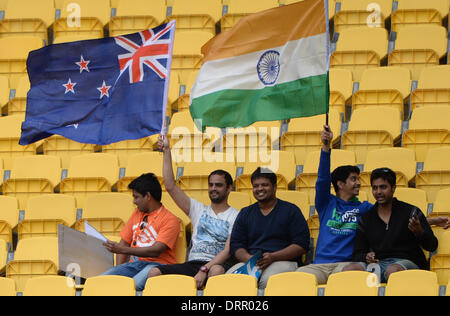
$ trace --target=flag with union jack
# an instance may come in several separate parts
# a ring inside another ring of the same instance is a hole
[[[105,145],[124,140],[137,139],[159,133],[163,130],[169,84],[175,26],[175,20],[155,28],[132,34],[103,39],[82,41],[52,45],[30,52],[27,62],[27,66],[31,87],[27,96],[26,118],[22,125],[20,145],[27,145],[55,134],[61,135],[81,143]]]

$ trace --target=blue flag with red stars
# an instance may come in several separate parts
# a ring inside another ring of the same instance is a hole
[[[171,21],[155,28],[128,35],[99,39],[52,45],[30,52],[27,62],[27,68],[31,86],[27,96],[26,118],[22,125],[20,145],[27,145],[55,134],[83,143],[105,145],[124,140],[141,138],[161,132],[164,127],[165,108],[169,85],[169,76],[171,67],[175,22]]]

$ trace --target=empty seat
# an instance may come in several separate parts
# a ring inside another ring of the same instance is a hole
[[[135,284],[134,280],[130,277],[107,275],[109,276],[100,276],[88,278],[85,283],[82,292],[82,296],[136,296]]]
[[[63,276],[44,276],[30,279],[26,282],[25,288],[23,292],[23,296],[75,296],[76,291],[75,284],[74,280],[70,278]]]
[[[413,149],[416,153],[416,160],[419,162],[424,162],[428,151],[433,148],[450,145],[450,122],[447,117],[450,117],[450,107],[446,106],[430,106],[417,108],[413,112],[409,124],[408,130],[403,133],[403,138],[402,143],[403,147]]]
[[[274,172],[277,176],[277,189],[282,190],[288,190],[289,186],[294,180],[296,167],[294,154],[292,152],[271,150],[267,155],[268,161],[263,161],[260,156],[257,162],[243,162],[243,172],[236,180],[236,190],[240,192],[252,192],[253,187],[251,183],[251,174],[259,167],[267,168]]]
[[[317,281],[316,277],[312,274],[305,273],[299,272],[287,272],[273,275],[269,278],[264,294],[266,296],[317,296]]]
[[[73,2],[72,0],[66,0],[63,4],[60,17],[54,22],[53,31],[54,29],[54,38],[56,39],[61,36],[74,35],[92,36],[96,38],[102,38],[104,35],[104,26],[109,22],[111,9],[109,0],[99,0],[95,1],[85,0],[77,0],[77,2]],[[79,15],[79,19],[75,18]]]
[[[383,67],[368,69],[364,71],[360,83],[359,90],[353,94],[352,101],[353,110],[366,107],[383,106],[393,107],[404,113],[404,107],[409,103],[409,97],[411,89],[411,75],[408,69],[400,67],[390,67]],[[406,113],[403,117],[407,118],[408,111],[405,111]]]
[[[95,149],[95,145],[89,144],[79,143],[59,135],[54,135],[44,139],[42,143],[42,150],[44,154],[49,155],[57,156],[61,158],[62,162],[62,169],[69,169],[70,161],[71,157],[89,153],[93,153]]]
[[[110,192],[108,193],[99,193],[91,195],[86,198],[81,220],[80,218],[77,222],[75,228],[80,231],[84,231],[84,225],[86,221],[103,234],[109,236],[119,236],[121,230],[128,221],[134,210],[133,199],[130,194]]]
[[[214,36],[216,32],[215,25],[220,19],[222,15],[222,0],[193,0],[189,1],[181,0],[172,0],[172,7],[171,15],[166,19],[168,20],[175,19],[177,24],[177,30],[181,31],[184,30],[193,30],[198,29],[210,31]]]
[[[405,270],[407,271],[402,271],[391,274],[388,280],[386,287],[385,296],[438,296],[439,290],[439,286],[436,273],[423,270]]]
[[[115,36],[129,34],[156,27],[166,18],[166,0],[154,0],[150,1],[142,0],[116,0],[116,15],[111,18],[109,25],[110,36]]]
[[[53,193],[55,189],[60,182],[61,176],[61,161],[59,157],[42,155],[32,155],[34,156],[19,157],[14,160],[10,178],[6,180],[3,186],[3,191],[5,195],[14,196],[19,200],[19,205],[20,209],[26,209],[27,201],[30,197],[46,193]]]
[[[441,25],[444,18],[448,15],[449,9],[449,0],[432,0],[428,1],[414,0],[398,0],[397,10],[393,12],[391,21],[392,31],[396,32],[400,29],[412,25],[417,25],[428,24]]]
[[[314,151],[307,154],[302,173],[298,174],[296,181],[296,190],[306,193],[309,197],[310,204],[315,204],[315,187],[317,179],[321,152],[320,150],[318,151]],[[339,166],[346,165],[356,165],[356,158],[355,153],[351,151],[337,149],[332,152],[331,158],[331,171]]]
[[[363,271],[346,271],[348,272],[343,272],[332,274],[329,277],[325,289],[325,296],[377,296],[379,283],[378,278],[374,273]]]
[[[11,197],[2,195],[0,197],[0,211],[1,209],[0,218],[0,238],[10,244],[12,250],[13,248],[12,241],[12,232],[16,227],[19,221],[19,207],[17,199],[15,197]]]
[[[390,17],[392,9],[392,0],[383,0],[374,2],[370,0],[340,0],[341,7],[339,12],[336,13],[334,19],[335,31],[339,32],[344,29],[366,26],[373,27],[379,27],[383,28],[385,25],[385,20]]]
[[[299,207],[302,212],[303,216],[307,219],[309,218],[310,208],[311,203],[310,202],[309,197],[307,193],[303,192],[288,190],[277,190],[276,195],[279,199],[287,201],[294,204]]]
[[[427,215],[428,203],[426,193],[424,190],[414,188],[398,187],[397,187],[393,196],[400,200],[410,204],[416,206],[423,212],[426,217]],[[372,198],[371,201],[373,201]]]
[[[245,207],[250,206],[248,205],[252,204],[251,195],[247,193],[242,192],[238,192],[232,191],[229,196],[228,199],[228,204],[238,210],[238,211]]]
[[[381,106],[374,108],[364,108],[356,110],[353,113],[347,131],[343,134],[342,141],[342,149],[351,150],[355,151],[357,164],[364,163],[368,151],[381,148],[392,147],[400,142],[401,128],[402,123],[400,113],[397,109]]]
[[[24,115],[12,115],[8,116],[0,117],[0,156],[3,160],[4,166],[4,170],[11,170],[13,166],[13,159],[17,157],[27,156],[31,155],[35,155],[36,149],[36,144],[32,144],[24,146],[19,145],[19,141],[21,133],[21,126],[24,119]]]
[[[405,67],[411,70],[412,80],[419,80],[421,71],[426,67],[430,66],[439,65],[440,59],[446,56],[447,52],[447,31],[444,27],[435,25],[416,25],[402,28],[397,32],[397,37],[395,43],[395,49],[389,53],[389,65]]]
[[[340,113],[345,115],[346,111],[346,105],[350,103],[352,95],[353,89],[353,76],[351,71],[347,69],[332,68],[329,72],[330,90],[330,109],[336,109]],[[343,119],[347,121],[347,118]]]
[[[368,68],[379,67],[387,56],[388,50],[388,33],[386,29],[382,28],[375,28],[360,27],[356,28],[344,29],[339,34],[339,38],[337,42],[336,51],[331,54],[330,64],[330,68],[341,68],[351,70],[353,74],[353,80],[356,82],[360,82],[363,71]]]
[[[29,76],[23,76],[19,79],[18,83],[17,88],[15,91],[14,99],[13,97],[8,103],[7,107],[4,112],[8,113],[8,115],[12,115],[20,113],[20,114],[24,114],[26,112],[26,108],[27,94],[30,88],[30,83],[28,77]]]
[[[8,253],[8,246],[6,241],[2,239],[0,239],[0,273],[3,272],[6,266]]]
[[[42,40],[48,41],[48,29],[53,23],[55,14],[54,1],[52,0],[43,0],[38,2],[31,0],[18,0],[16,1],[9,1],[5,13],[5,19],[0,20],[0,37],[4,37],[22,35],[30,35],[42,37]]]
[[[228,30],[234,26],[238,21],[249,14],[280,6],[277,0],[250,0],[246,1],[234,0],[227,0],[227,4],[225,8],[226,12],[221,20],[221,30],[224,31]]]
[[[119,160],[119,167],[124,168],[127,166],[128,157],[136,153],[153,151],[154,147],[156,146],[157,136],[153,135],[153,136],[143,138],[135,140],[126,140],[111,144],[102,146],[102,152],[114,154],[118,156]]]
[[[0,113],[7,113],[7,109],[6,106],[9,101],[10,94],[9,83],[8,77],[4,76],[0,76]]]
[[[118,180],[119,174],[118,159],[115,155],[103,153],[93,153],[72,157],[67,177],[61,181],[60,188],[60,192],[64,194],[70,194],[75,196],[77,200],[77,208],[83,208],[86,196],[102,192],[111,192],[112,188]]]
[[[142,294],[144,296],[197,296],[197,289],[196,282],[194,278],[190,276],[180,275],[162,275],[155,277],[149,278],[146,283],[145,288]]]
[[[224,274],[211,277],[208,280],[206,286],[204,290],[204,296],[257,296],[258,289],[257,286],[257,279],[252,276],[240,274]]]
[[[0,277],[0,296],[16,296],[16,286],[14,280],[8,278]]]
[[[195,82],[198,74],[198,70],[194,70],[187,73],[176,71],[171,72],[169,92],[167,109],[169,114],[169,110],[173,111],[176,110],[179,112],[184,111],[188,111],[189,109],[190,95],[191,89]]]
[[[416,166],[415,153],[413,150],[405,148],[385,148],[381,149],[373,150],[367,153],[367,157],[364,163],[364,170],[360,175],[361,189],[367,191],[368,195],[371,196],[371,189],[370,176],[372,171],[378,168],[388,167],[396,173],[397,187],[408,187],[408,184],[414,179],[416,172]]]
[[[0,38],[0,75],[7,75],[10,81],[10,89],[15,89],[17,86],[19,78],[27,73],[26,64],[29,52],[43,47],[44,42],[40,37],[34,36],[11,36],[13,37]]]
[[[436,198],[433,206],[433,210],[430,216],[446,216],[450,215],[450,188],[446,188],[448,189],[443,189],[438,191],[436,195]]]
[[[47,275],[56,275],[58,272],[58,239],[55,237],[37,237],[35,238],[29,238],[19,241],[14,255],[14,259],[7,264],[6,271],[6,275],[7,277],[15,280],[17,291],[22,292],[28,279],[35,277]]]
[[[19,240],[35,237],[57,237],[57,225],[61,224],[69,227],[73,226],[76,220],[76,202],[73,196],[58,194],[45,194],[38,196],[32,197],[28,200],[27,207],[25,211],[24,219],[18,224],[18,230]]]
[[[437,251],[431,258],[430,264],[431,270],[437,274],[438,283],[443,286],[447,285],[450,280],[450,230],[443,230],[441,234],[439,234],[439,243]],[[447,288],[448,293],[449,288]]]
[[[443,147],[435,148],[429,150],[424,163],[424,168],[416,176],[416,187],[425,190],[427,193],[427,198],[430,203],[435,201],[439,190],[450,188],[450,160],[447,158],[450,157],[450,146]]]
[[[418,88],[411,93],[411,109],[413,110],[418,107],[429,106],[437,106],[441,105],[450,106],[450,83],[448,79],[450,76],[450,65],[442,65],[438,66],[432,66],[424,68],[421,73],[418,84]]]
[[[322,147],[321,134],[324,125],[326,121],[325,115],[318,115],[313,117],[297,118],[291,119],[288,125],[288,130],[281,137],[281,150],[294,152],[297,165],[302,165],[305,161],[306,157],[309,152],[318,150]],[[340,115],[336,110],[330,109],[329,114],[329,123],[334,135],[333,144],[339,141],[341,132],[341,122]]]

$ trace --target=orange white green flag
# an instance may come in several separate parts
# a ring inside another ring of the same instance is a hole
[[[306,0],[297,3],[271,9],[250,15],[242,19],[231,30],[221,33],[201,47],[204,59],[196,81],[191,90],[190,111],[194,120],[201,119],[202,127],[212,126],[221,128],[230,127],[246,127],[257,121],[271,121],[310,116],[328,113],[329,99],[329,55],[328,0]]]

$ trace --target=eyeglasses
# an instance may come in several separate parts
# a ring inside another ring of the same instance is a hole
[[[140,228],[140,231],[138,235],[140,235],[140,234],[145,227],[146,227],[148,218],[148,215],[144,216],[144,217],[142,221],[144,221],[141,224],[139,228]],[[133,241],[133,245],[136,246],[136,241]]]

